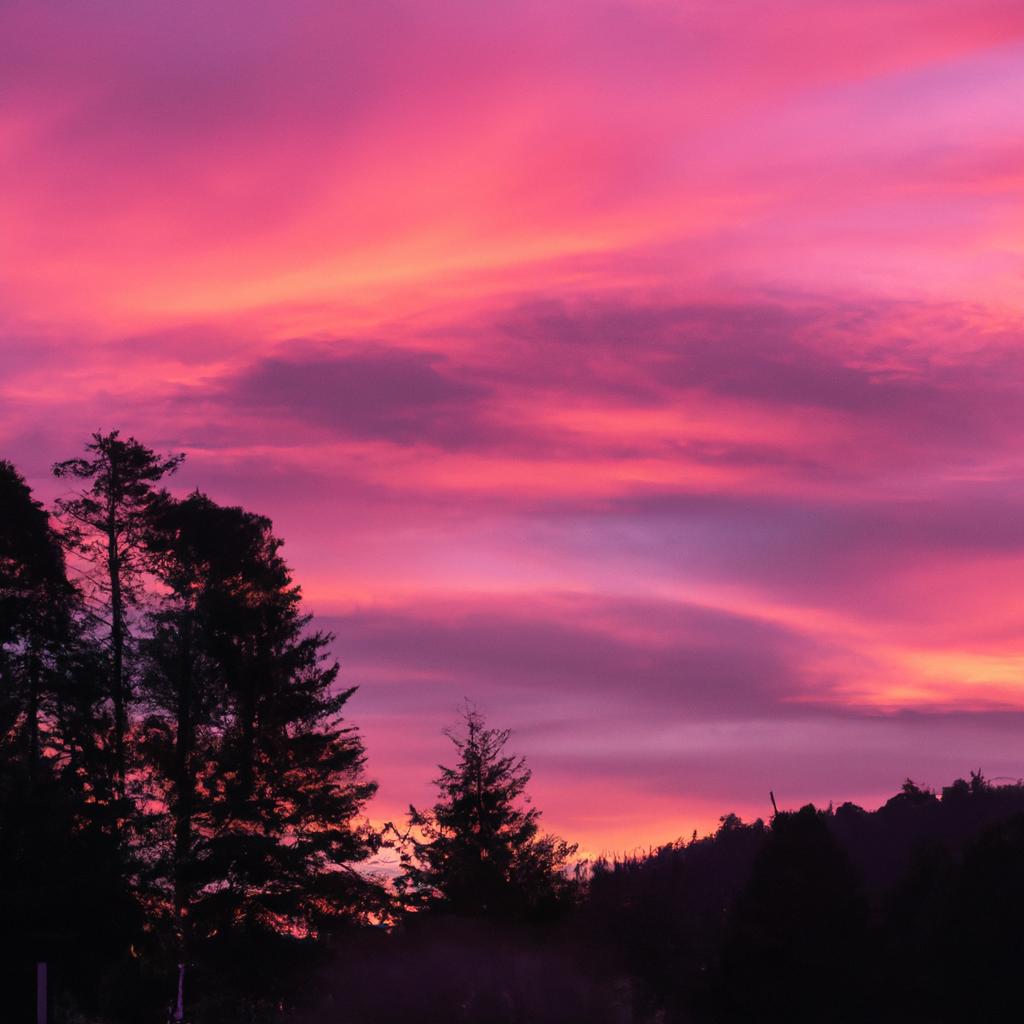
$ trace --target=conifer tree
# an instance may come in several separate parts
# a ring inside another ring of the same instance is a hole
[[[65,519],[68,543],[92,567],[88,577],[96,617],[107,637],[109,660],[109,693],[113,711],[113,775],[116,794],[123,797],[126,765],[126,740],[133,691],[127,661],[130,632],[129,612],[140,600],[143,574],[147,517],[154,494],[154,485],[177,470],[183,455],[160,456],[133,438],[122,440],[118,431],[106,433],[94,433],[86,448],[86,457],[67,460],[53,465],[54,476],[82,481],[84,489],[57,502],[57,511]]]
[[[331,637],[313,631],[269,520],[196,493],[179,502],[164,496],[151,509],[150,549],[154,571],[167,591],[154,618],[152,638],[147,644],[146,696],[154,711],[144,731],[151,764],[163,778],[174,825],[167,858],[180,939],[203,973],[216,969],[221,983],[256,993],[276,985],[290,954],[327,936],[335,927],[365,918],[374,889],[352,867],[375,850],[375,836],[359,815],[376,787],[363,777],[364,749],[356,731],[341,720],[342,709],[354,691],[335,689],[338,666],[324,656]]]
[[[68,630],[72,591],[67,579],[62,550],[45,510],[33,497],[23,478],[9,462],[0,461],[0,745],[18,747],[30,777],[35,775],[41,758],[45,715],[53,691],[54,663]]]
[[[488,728],[482,715],[471,707],[464,712],[462,733],[447,732],[459,755],[454,767],[440,766],[441,774],[435,781],[439,800],[426,812],[410,806],[410,836],[419,831],[410,851],[403,854],[404,872],[396,885],[412,907],[441,909],[464,915],[527,918],[551,913],[571,896],[573,888],[565,872],[577,846],[540,832],[540,810],[529,804],[526,789],[532,775],[523,757],[504,753],[511,731]]]
[[[197,791],[202,775],[217,754],[216,729],[225,716],[223,681],[210,655],[212,615],[225,572],[233,569],[231,552],[212,503],[195,495],[180,503],[162,492],[150,504],[145,538],[151,571],[166,591],[148,618],[149,631],[140,644],[143,666],[140,695],[149,712],[140,730],[139,749],[147,769],[147,805],[167,807],[170,816],[150,815],[146,824],[150,875],[164,883],[161,896],[154,903],[170,913],[176,962],[187,963],[193,950],[191,912],[197,887],[197,857],[206,807]]]
[[[105,971],[128,949],[135,916],[125,889],[118,852],[100,818],[98,801],[80,754],[90,747],[93,723],[88,692],[89,649],[75,629],[76,592],[67,579],[62,548],[48,516],[11,463],[0,460],[0,908],[0,947],[6,951],[2,971],[22,976],[19,984],[3,985],[5,1009],[19,1020],[26,1007],[17,1001],[30,990],[25,982],[36,960],[53,963],[65,994],[74,988],[87,999],[99,996],[92,982],[101,964]]]

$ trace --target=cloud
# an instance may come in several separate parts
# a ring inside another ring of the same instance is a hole
[[[706,717],[761,713],[805,695],[823,682],[807,664],[822,654],[818,642],[778,626],[744,616],[678,602],[534,594],[530,599],[469,597],[355,611],[322,619],[335,632],[346,678],[356,683],[365,672],[379,689],[377,698],[436,708],[469,697],[526,705],[566,699],[616,715],[620,709],[658,706],[665,717],[680,718],[698,710]]]
[[[780,248],[814,227],[870,263],[832,216],[851,210],[861,224],[909,173],[870,174],[910,146],[907,131],[878,132],[880,118],[900,115],[925,123],[913,140],[915,154],[962,137],[965,119],[955,105],[930,103],[928,119],[917,115],[925,98],[963,95],[959,64],[984,61],[1024,35],[1024,18],[1014,0],[935,0],[925,13],[915,4],[785,3],[764,19],[755,5],[689,5],[643,2],[524,2],[512,14],[459,0],[429,13],[409,0],[359,7],[307,0],[291,5],[225,2],[216,7],[109,4],[53,8],[11,0],[0,7],[0,87],[6,100],[0,130],[8,157],[0,171],[9,301],[28,316],[47,308],[73,319],[136,321],[368,295],[385,318],[408,281],[437,288],[454,267],[466,275],[497,267],[506,282],[532,263],[534,287],[549,279],[550,262],[682,242],[691,259],[655,255],[656,283],[750,262],[758,277],[776,277]],[[1012,135],[1015,110],[995,92],[985,95],[988,137]],[[921,279],[904,230],[889,238],[900,276]],[[973,225],[979,204],[954,186],[937,197]],[[830,260],[802,261],[788,272],[836,274]],[[930,70],[925,97],[908,92],[902,78]],[[918,211],[915,195],[903,190],[900,205]],[[778,153],[797,157],[779,176]],[[970,237],[963,257],[958,266],[978,255]],[[851,169],[850,146],[864,157]]]
[[[884,459],[929,448],[947,462],[952,454],[988,457],[1004,446],[1015,446],[1024,428],[1024,416],[1018,398],[1024,384],[1023,323],[979,322],[976,309],[962,305],[781,296],[719,303],[660,303],[638,298],[529,302],[499,318],[494,329],[520,346],[511,352],[521,382],[626,409],[693,408],[709,412],[700,402],[722,402],[718,420],[724,424],[743,407],[761,415],[756,439],[769,459],[784,454],[764,442],[765,418],[800,418],[810,428],[816,414],[828,414],[819,435],[863,439],[866,432],[873,436],[872,448],[857,452],[858,460]],[[805,458],[808,469],[815,467],[808,450],[818,438],[808,433],[792,438],[787,460]],[[735,453],[753,452],[755,447],[738,445]]]
[[[860,706],[1016,706],[1021,621],[1024,332],[1019,318],[1021,185],[1016,152],[1024,8],[1018,0],[807,0],[690,4],[659,0],[525,0],[511,9],[475,2],[129,4],[119,1],[53,6],[12,0],[0,4],[1,431],[6,449],[50,498],[49,462],[72,455],[93,429],[118,427],[161,449],[190,451],[175,485],[271,514],[313,608],[337,614],[338,649],[389,793],[431,776],[441,726],[464,696],[473,696],[528,744],[544,799],[581,836],[669,837],[698,801],[711,818],[771,775],[789,792],[813,775],[827,797],[898,784],[900,772],[935,771],[981,755],[995,731],[946,720],[942,731],[854,719]],[[1005,769],[1009,734],[991,740]]]
[[[377,346],[340,354],[273,356],[253,364],[228,380],[219,391],[217,400],[256,416],[285,418],[324,428],[332,433],[358,439],[386,440],[397,444],[434,444],[449,447],[465,447],[481,440],[491,432],[484,419],[487,391],[479,386],[461,382],[448,372],[448,360],[442,355]]]

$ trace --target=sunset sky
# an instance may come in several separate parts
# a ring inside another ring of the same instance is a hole
[[[786,807],[811,799],[878,803],[908,776],[935,786],[980,767],[990,776],[1024,776],[1024,7],[1020,0],[456,0],[5,3],[0,13],[0,447],[45,499],[58,493],[49,464],[76,454],[91,431],[116,429],[189,457],[174,485],[270,515],[317,622],[331,629],[380,792],[370,810],[381,821],[430,798],[430,780],[451,749],[441,732],[467,697],[514,738],[535,771],[532,792],[549,825],[591,852],[637,848],[712,827],[721,813],[767,814],[769,788]]]

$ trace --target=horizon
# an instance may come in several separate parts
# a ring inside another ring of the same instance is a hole
[[[851,801],[873,809],[909,778],[935,788],[978,769],[991,778],[1024,778],[1019,739],[1024,721],[1024,508],[1020,86],[1024,85],[1024,7],[1010,0],[845,2],[714,5],[653,1],[525,3],[508,13],[459,1],[427,9],[404,0],[364,11],[308,0],[301,3],[49,8],[14,1],[0,10],[0,257],[6,269],[0,291],[0,448],[47,504],[65,489],[49,467],[77,455],[93,430],[119,430],[158,450],[187,453],[171,492],[201,491],[271,518],[316,624],[335,632],[340,686],[359,686],[345,713],[366,739],[374,821],[401,820],[408,803],[424,804],[451,747],[442,732],[468,697],[527,759],[544,826],[593,853],[634,851],[713,829],[722,814],[768,818],[770,789],[784,807]]]

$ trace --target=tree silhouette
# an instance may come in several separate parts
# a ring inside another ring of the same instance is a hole
[[[154,710],[146,725],[144,745],[152,768],[167,781],[167,798],[174,822],[169,858],[175,916],[187,958],[201,958],[203,977],[235,978],[234,994],[270,992],[299,947],[318,943],[337,928],[366,918],[375,887],[352,868],[376,849],[375,835],[358,817],[376,787],[363,777],[364,751],[357,733],[341,720],[342,709],[354,691],[335,689],[338,666],[325,658],[330,636],[312,631],[268,520],[238,508],[221,506],[197,492],[180,502],[163,495],[151,508],[148,541],[154,572],[168,590],[152,620],[152,636],[144,648],[147,655],[146,695]]]
[[[750,878],[752,866],[764,846],[768,832],[761,819],[747,825],[731,813],[721,818],[719,829],[712,835],[668,844],[644,856],[631,856],[615,861],[600,859],[593,865],[586,898],[574,923],[578,943],[592,950],[594,958],[614,974],[608,960],[633,981],[632,1003],[642,1021],[667,1012],[669,1021],[699,1019],[694,1008],[707,1002],[709,977],[717,963],[735,899]]]
[[[67,580],[62,549],[44,508],[34,500],[22,477],[9,462],[0,461],[0,744],[20,743],[30,778],[35,776],[39,765],[47,699],[54,692],[55,663],[66,640],[73,592]]]
[[[137,919],[125,889],[121,860],[105,826],[94,782],[75,753],[90,748],[89,654],[74,629],[75,590],[67,580],[62,549],[44,508],[35,501],[20,474],[8,462],[0,461],[0,909],[0,944],[4,975],[13,970],[20,983],[3,986],[5,1010],[15,1019],[27,1019],[30,970],[34,961],[48,961],[65,988],[87,992],[96,969],[109,969],[127,949]]]
[[[470,707],[463,714],[463,732],[447,732],[459,755],[455,767],[441,767],[441,774],[435,781],[440,799],[427,812],[410,807],[410,829],[422,834],[403,855],[404,872],[397,885],[411,906],[437,908],[468,916],[531,917],[551,912],[567,899],[573,888],[564,873],[576,847],[556,837],[539,833],[540,810],[528,804],[525,791],[532,775],[523,758],[504,753],[511,731],[488,728],[482,715]]]
[[[1020,925],[1024,914],[1024,815],[1017,815],[987,828],[967,847],[958,872],[948,890],[944,919],[930,944],[942,973],[933,980],[940,1007],[939,1019],[944,1021],[981,1020],[1020,1020],[1024,1014],[1024,994],[1016,981],[1024,951],[1024,934]]]
[[[162,815],[149,815],[147,825],[154,878],[165,883],[163,902],[170,910],[176,963],[189,963],[193,955],[193,902],[198,889],[197,857],[203,834],[209,835],[209,801],[198,798],[197,784],[218,755],[218,730],[225,716],[225,683],[209,648],[216,621],[211,606],[217,602],[217,592],[234,569],[229,546],[225,546],[224,523],[213,503],[196,495],[181,503],[162,493],[152,500],[147,511],[145,541],[152,574],[167,589],[148,619],[149,630],[139,646],[144,666],[140,690],[149,712],[140,730],[139,751],[147,767],[147,801],[170,810],[169,833]]]
[[[93,567],[89,579],[108,635],[110,664],[109,688],[113,709],[113,770],[116,793],[123,797],[126,762],[125,746],[132,692],[126,665],[126,650],[129,638],[128,610],[138,602],[145,563],[143,541],[154,485],[179,467],[183,455],[161,457],[134,439],[121,440],[118,430],[105,434],[95,432],[86,447],[87,456],[59,462],[52,467],[55,476],[83,481],[89,486],[57,502],[57,511],[68,523],[66,535],[70,546]]]
[[[737,903],[729,935],[722,950],[719,1019],[742,1021],[863,1021],[861,1000],[865,980],[868,910],[856,873],[828,827],[827,817],[810,805],[797,812],[776,815],[770,835],[753,866],[750,880]]]

